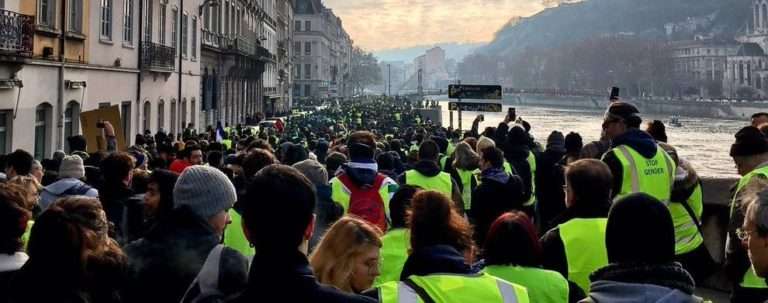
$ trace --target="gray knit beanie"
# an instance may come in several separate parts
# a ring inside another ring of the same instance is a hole
[[[320,185],[327,185],[328,181],[328,174],[324,166],[318,162],[314,160],[309,159],[294,164],[293,167],[299,171],[307,177],[315,186]]]
[[[60,178],[69,178],[82,179],[85,175],[85,171],[83,161],[79,156],[75,155],[68,156],[64,156],[60,164],[58,174]]]
[[[225,174],[213,167],[196,165],[186,168],[176,182],[173,193],[174,197],[174,208],[179,208],[183,206],[187,206],[196,214],[202,218],[207,219],[215,215],[232,207],[237,198],[235,187]]]

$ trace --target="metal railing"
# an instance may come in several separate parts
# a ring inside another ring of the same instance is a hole
[[[26,15],[6,10],[0,9],[0,53],[9,53],[21,56],[31,57],[33,51],[35,26],[34,21],[34,16]]]
[[[176,48],[144,41],[141,48],[142,54],[142,62],[141,67],[144,69],[151,69],[169,71],[173,71],[175,68]]]

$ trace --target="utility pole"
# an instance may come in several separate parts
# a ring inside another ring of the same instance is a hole
[[[418,70],[418,85],[417,92],[420,97],[423,96],[423,71],[420,67]]]
[[[388,83],[387,96],[391,96],[391,64],[388,63],[387,65],[388,69]]]

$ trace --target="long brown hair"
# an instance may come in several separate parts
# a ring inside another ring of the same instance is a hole
[[[456,156],[453,162],[453,167],[464,170],[472,171],[480,167],[479,166],[480,156],[476,152],[472,150],[471,146],[465,142],[460,142],[456,147],[454,155]]]
[[[352,292],[351,277],[357,258],[364,253],[365,249],[371,246],[378,248],[382,246],[381,238],[382,234],[379,228],[363,220],[348,216],[342,218],[331,226],[310,257],[310,263],[319,282],[335,286],[343,291]]]
[[[472,239],[472,228],[465,218],[461,216],[454,206],[453,202],[444,194],[434,191],[423,191],[416,194],[411,203],[411,210],[409,218],[409,224],[411,231],[411,246],[413,250],[435,245],[449,245],[461,252],[466,252],[474,250],[474,243]]]

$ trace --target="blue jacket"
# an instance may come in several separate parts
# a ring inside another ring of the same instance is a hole
[[[43,210],[47,209],[51,204],[60,198],[76,195],[82,195],[90,197],[98,197],[99,195],[98,190],[87,185],[83,182],[74,178],[63,178],[45,187],[40,194],[39,207]]]

